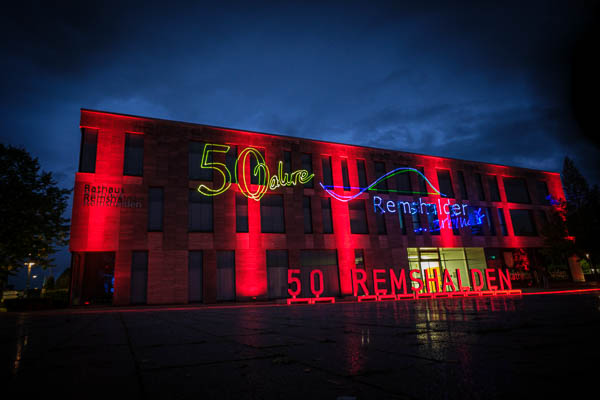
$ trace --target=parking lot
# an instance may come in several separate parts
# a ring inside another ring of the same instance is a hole
[[[470,299],[450,299],[308,305],[256,305],[193,307],[155,307],[132,309],[77,309],[39,313],[0,313],[2,352],[9,368],[4,371],[9,393],[17,395],[57,393],[70,398],[112,398],[277,399],[465,398],[554,397],[561,393],[577,394],[596,387],[600,338],[600,291],[582,294],[560,294]]]

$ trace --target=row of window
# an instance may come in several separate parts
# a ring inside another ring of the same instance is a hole
[[[454,235],[460,235],[460,228],[469,228],[471,234],[476,236],[487,235],[496,236],[499,231],[504,236],[508,236],[508,230],[503,209],[497,208],[498,231],[494,222],[492,207],[475,207],[469,206],[467,212],[470,218],[449,218],[445,221],[440,221],[436,215],[432,214],[425,215],[417,213],[411,214],[397,213],[400,229],[403,235],[407,234],[407,219],[411,219],[412,231],[416,236],[428,232],[432,235],[440,235],[440,230],[446,226],[451,227]],[[509,212],[515,236],[536,236],[547,222],[547,217],[544,210],[536,210],[539,214],[539,229],[537,229],[532,210],[520,209],[510,209]],[[349,205],[351,233],[356,234],[369,234],[365,208],[365,200],[353,200]],[[377,234],[387,234],[387,229],[385,215],[380,213],[376,212]]]
[[[309,278],[311,270],[317,268],[321,270],[324,276],[324,296],[338,296],[340,292],[339,286],[337,255],[337,250],[301,250],[300,255],[299,278],[302,290],[299,297],[308,297],[310,288]],[[287,250],[266,250],[266,258],[268,293],[268,298],[283,298],[288,297],[288,275],[289,259]],[[216,251],[216,301],[228,301],[235,300],[235,251],[231,250]],[[132,255],[131,274],[131,303],[136,304],[143,304],[147,302],[148,251],[134,251]],[[189,302],[200,302],[203,298],[203,251],[188,251],[188,290]]]
[[[468,191],[463,171],[456,171],[456,180],[460,199],[472,198],[483,201],[501,202],[497,176],[474,173],[474,193]],[[130,133],[125,133],[125,150],[123,171],[124,175],[135,176],[143,176],[143,135]],[[194,180],[213,181],[213,168],[201,168],[205,142],[192,141],[189,145],[189,179]],[[83,129],[82,134],[80,165],[79,172],[95,172],[97,144],[97,130]],[[389,189],[386,179],[373,188],[381,193],[396,193],[406,195],[418,193],[426,195],[429,189],[423,178],[418,178],[419,186],[418,191],[414,188],[409,173],[400,173],[395,175],[396,189]],[[503,177],[507,202],[528,204],[532,202],[527,182],[524,178]],[[451,198],[456,198],[450,170],[438,170],[437,175],[440,192]],[[331,157],[325,156],[321,158],[322,168],[322,180],[324,185],[332,187],[334,183],[333,178]],[[537,180],[536,182],[537,204],[549,204],[549,193],[546,181]],[[359,188],[364,188],[368,186],[365,160],[356,159]],[[237,146],[232,146],[226,154],[226,165],[229,171],[234,171],[238,152]],[[347,159],[341,159],[342,184],[344,190],[351,190]],[[283,172],[292,173],[292,151],[283,151]],[[301,168],[313,173],[312,154],[302,153],[301,158]],[[385,162],[374,161],[374,171],[376,178],[386,174]],[[250,171],[254,171],[257,162],[256,157],[251,157]],[[251,184],[258,184],[258,176],[251,174]],[[209,152],[206,163],[211,165],[213,152]],[[309,188],[314,187],[314,179],[304,185]],[[423,167],[416,167],[423,174]],[[489,197],[484,188],[487,184]],[[395,168],[406,167],[396,164]],[[258,150],[264,155],[265,150]],[[235,180],[235,173],[230,179]]]
[[[143,176],[143,159],[144,141],[143,134],[125,133],[125,149],[123,170],[123,174],[129,176]],[[95,173],[96,165],[98,131],[90,129],[83,129],[80,152],[79,172]]]
[[[498,233],[507,236],[508,232],[503,209],[497,208],[497,228],[491,207],[477,207],[467,206],[467,218],[452,217],[440,222],[435,214],[411,214],[397,213],[401,232],[407,234],[408,219],[411,219],[412,230],[417,236],[429,231],[433,235],[440,235],[440,229],[446,226],[451,227],[455,235],[460,235],[460,228],[468,228],[473,235],[489,235],[494,236]],[[189,189],[189,230],[197,232],[213,232],[213,198],[203,195],[196,190]],[[266,195],[260,200],[261,233],[286,233],[283,195]],[[148,213],[148,231],[162,231],[164,202],[163,188],[152,186],[149,190]],[[509,213],[512,223],[515,236],[536,236],[539,232],[534,221],[532,210],[520,209],[510,209]],[[367,219],[365,200],[356,199],[348,203],[351,234],[369,234]],[[236,193],[235,203],[236,213],[236,232],[248,232],[248,199],[240,193]],[[334,233],[331,198],[319,198],[322,218],[322,233],[329,234]],[[303,217],[304,233],[313,233],[313,217],[311,196],[303,196]],[[375,211],[378,234],[387,234],[387,229],[385,215]],[[545,210],[536,210],[539,214],[540,229],[547,221]]]
[[[300,251],[299,264],[293,267],[299,271],[293,274],[294,283],[290,283],[288,276],[289,260],[289,251],[285,250],[266,250],[266,259],[267,297],[273,299],[289,297],[288,288],[299,290],[298,297],[312,297],[310,279],[314,279],[314,286],[323,289],[322,296],[340,296],[338,250],[313,249]],[[474,269],[482,271],[486,265],[486,258],[483,248],[408,248],[407,252],[410,270],[419,270],[424,273],[425,269],[433,267],[451,270],[453,275],[458,269],[466,277]],[[236,299],[236,257],[235,250],[216,250],[216,301],[232,301]],[[146,303],[148,268],[148,251],[134,251],[132,256],[131,291],[131,302],[135,304]],[[202,250],[188,251],[188,302],[199,302],[203,300],[204,256]],[[364,249],[354,249],[354,268],[365,270]],[[382,286],[391,291],[391,282],[384,278]],[[374,283],[368,276],[366,285],[371,291]],[[322,279],[310,273],[316,269],[321,271]],[[399,273],[400,267],[393,266],[394,271]],[[436,291],[434,284],[427,291]]]

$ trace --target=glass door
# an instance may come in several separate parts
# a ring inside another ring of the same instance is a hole
[[[439,261],[421,261],[420,264],[423,280],[426,284],[427,292],[430,293],[435,293],[442,290],[442,273]],[[436,275],[438,283],[436,288],[435,281],[426,281],[427,278],[431,279],[435,277]]]
[[[114,276],[115,252],[85,252],[83,253],[74,253],[73,257],[73,275],[71,301],[73,305],[88,304],[112,304],[114,289]]]
[[[421,271],[421,275],[426,287],[427,293],[435,293],[441,290],[442,280],[442,271],[441,269],[439,252],[438,248],[419,248],[419,266]],[[434,280],[426,282],[426,278],[433,279],[436,275],[438,281],[437,286]]]

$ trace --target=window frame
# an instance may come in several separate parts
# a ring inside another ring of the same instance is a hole
[[[79,160],[78,173],[95,173],[97,158],[98,143],[99,129],[81,128],[81,134],[80,149]],[[87,154],[88,145],[86,146],[87,142],[85,139],[87,133],[94,133],[94,142],[93,149],[94,147],[93,156],[93,163],[90,158],[89,164],[94,166],[89,170],[83,170],[84,152]]]
[[[164,229],[164,210],[165,206],[164,197],[164,188],[160,187],[150,186],[148,189],[148,227],[147,225],[148,232],[162,232]],[[159,189],[160,191],[160,228],[155,228],[151,226],[152,217],[151,216],[152,208],[151,204],[153,203],[151,193],[152,191]]]
[[[123,176],[142,177],[144,176],[144,150],[145,144],[144,135],[141,133],[125,132],[124,156],[123,167]],[[132,166],[130,164],[131,162],[129,157],[128,159],[128,154],[130,154],[132,148],[136,148],[130,145],[128,146],[130,139],[135,137],[136,139],[141,137],[141,155],[140,166],[139,174],[135,173],[137,171],[131,171],[127,168]]]

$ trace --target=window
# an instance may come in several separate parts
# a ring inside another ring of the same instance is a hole
[[[511,219],[515,236],[535,236],[537,232],[534,225],[531,210],[515,209],[510,209],[510,215]]]
[[[385,163],[383,162],[375,162],[374,164],[376,179],[378,179],[385,175],[386,173]],[[384,179],[377,184],[376,187],[379,193],[388,193],[388,190],[387,179]]]
[[[304,228],[304,232],[305,234],[309,234],[313,232],[312,223],[311,197],[309,196],[303,196],[303,212]]]
[[[235,255],[234,251],[216,251],[217,259],[217,292],[216,297],[217,301],[228,301],[235,300]]]
[[[358,159],[360,160],[357,160],[357,171],[359,182],[359,187],[362,189],[367,187],[367,182],[366,171],[365,162],[366,161]]]
[[[267,268],[288,268],[288,250],[266,250],[267,262]],[[287,282],[287,276],[286,278],[286,284]]]
[[[325,157],[323,158],[322,159],[322,165],[323,181],[324,185],[328,188],[332,188],[333,186],[332,170],[331,161],[331,157]]]
[[[142,134],[125,133],[125,146],[124,169],[124,175],[133,176],[143,176],[143,156],[144,138]]]
[[[241,193],[236,193],[235,197],[236,205],[236,232],[243,233],[249,231],[248,220],[248,198]]]
[[[424,176],[419,175],[417,177],[419,184],[419,190],[421,195],[425,196],[428,194],[428,190],[425,179],[424,177],[425,176],[424,167],[416,167],[416,169]]]
[[[497,202],[501,201],[501,200],[498,187],[497,178],[495,175],[493,176],[488,176],[488,185],[490,193],[490,201]]]
[[[460,222],[459,215],[458,217],[453,209],[451,213],[452,216],[451,221],[450,219],[453,235],[458,236],[460,235],[460,231],[459,226]]]
[[[189,189],[189,230],[193,232],[213,232],[213,197],[203,195],[194,189]]]
[[[201,302],[203,298],[203,255],[202,251],[189,251],[188,256],[188,302]]]
[[[398,215],[400,227],[402,234],[405,235],[406,233],[406,226],[404,218],[404,213],[402,212],[397,212]]]
[[[365,269],[364,260],[364,254],[363,249],[355,249],[354,254],[355,252],[355,268],[360,269]]]
[[[387,234],[387,231],[385,219],[385,214],[383,214],[379,212],[375,212],[377,228],[378,234]]]
[[[504,183],[507,200],[508,202],[517,203],[529,203],[531,202],[525,179],[521,178],[504,178]]]
[[[480,247],[470,247],[464,248],[467,264],[469,270],[479,270],[482,276],[486,277],[485,271],[486,265],[486,261],[484,248]],[[483,290],[487,290],[487,283],[485,278],[480,282],[484,285]],[[469,280],[468,278],[465,283],[468,284]]]
[[[301,250],[300,255],[300,263],[302,287],[301,297],[313,297],[310,293],[310,272],[315,269],[321,270],[323,277],[323,292],[321,296],[325,297],[330,296],[337,296],[340,294],[339,281],[339,274],[337,260],[337,250]],[[320,282],[317,274],[314,275],[315,283],[315,287],[319,287]]]
[[[428,211],[427,215],[428,221],[428,229],[431,235],[440,235],[440,222],[438,218],[437,214],[429,213]]]
[[[504,213],[502,208],[499,208],[497,209],[498,213],[498,218],[501,230],[503,236],[508,236],[508,233]]]
[[[395,176],[396,180],[397,192],[401,195],[405,195],[412,194],[412,190],[410,178],[411,173],[407,170],[400,170],[402,171],[397,171]],[[396,169],[401,168],[408,168],[405,166],[396,166],[395,170]]]
[[[259,185],[261,176],[265,176],[265,172],[261,167],[257,172],[256,168],[258,164],[258,160],[257,160],[256,156],[252,155],[249,156],[250,160],[250,168],[251,184],[254,185]],[[255,149],[259,151],[263,158],[264,160],[265,158],[265,153],[264,149]],[[268,182],[265,183],[268,185]]]
[[[321,205],[323,225],[323,233],[328,234],[333,233],[332,212],[331,205],[331,199],[327,197],[328,198],[321,198]]]
[[[356,234],[368,234],[368,227],[366,215],[365,204],[365,200],[355,200],[349,202],[349,213],[350,217],[351,233]]]
[[[417,235],[421,235],[422,233],[422,229],[420,223],[419,217],[419,213],[411,213],[413,228],[414,233]]]
[[[148,203],[148,231],[163,231],[163,188],[152,187],[149,188]]]
[[[458,180],[461,198],[462,199],[468,199],[468,194],[467,190],[463,171],[457,171]]]
[[[483,229],[482,225],[478,224],[478,225],[470,225],[471,235],[478,236],[482,236],[483,234]]]
[[[350,185],[348,169],[348,164],[347,159],[343,158],[341,161],[342,174],[344,190],[350,190]]]
[[[226,166],[230,172],[231,178],[230,182],[232,183],[236,183],[237,181],[237,172],[235,168],[235,166],[237,158],[237,146],[233,145],[230,145],[230,149],[229,150],[226,154],[226,158],[225,162]]]
[[[73,253],[73,262],[72,267],[74,271],[73,290],[72,289],[73,302],[75,305],[88,304],[113,304],[114,286],[115,252],[104,252],[92,251],[90,252]],[[145,279],[143,275],[139,281],[139,288],[145,292]],[[132,284],[137,284],[136,275],[134,272]],[[145,294],[138,302],[145,303]]]
[[[365,263],[364,262],[364,253],[363,249],[356,249],[354,250],[355,262],[355,269],[358,269],[365,270]],[[372,283],[371,279],[369,279],[368,275],[365,271],[365,275],[367,276],[367,280],[366,284],[367,288],[371,293],[372,291]],[[351,274],[352,280],[352,284],[354,288],[354,274],[353,273]],[[361,293],[363,292],[360,287],[359,285],[357,289],[360,293],[365,294],[367,293]]]
[[[261,224],[261,232],[266,233],[285,233],[284,212],[283,195],[270,194],[263,197],[260,202]]]
[[[145,304],[147,300],[147,277],[148,255],[147,251],[132,251],[131,278],[131,304]]]
[[[439,248],[441,266],[442,270],[448,270],[456,285],[456,291],[460,291],[460,286],[459,288],[457,278],[459,274],[464,277],[461,282],[461,286],[469,286],[469,270],[467,266],[466,254],[464,248]],[[446,290],[450,289],[447,285]]]
[[[489,231],[490,235],[496,235],[496,232],[492,217],[492,210],[490,207],[486,207],[485,210],[485,218],[486,218]]]
[[[95,170],[97,147],[97,141],[98,131],[90,129],[84,128],[82,130],[80,153],[79,168],[79,172],[95,173]]]
[[[546,227],[548,223],[548,219],[547,215],[545,211],[541,209],[537,209],[536,212],[538,216],[538,232],[543,232]]]
[[[451,179],[450,172],[447,170],[437,170],[439,188],[440,192],[450,198],[455,198],[454,192]]]
[[[477,236],[483,235],[483,225],[485,217],[485,212],[483,208],[474,206],[467,206],[467,210],[468,220],[470,226],[471,234]]]
[[[485,193],[484,191],[482,178],[481,174],[477,173],[475,175],[475,180],[478,196],[478,200],[483,201],[485,201]]]
[[[288,297],[288,279],[287,275],[288,269],[288,250],[266,250],[266,257],[267,277],[268,285],[268,295],[269,299],[284,298]]]
[[[302,169],[307,170],[309,175],[313,174],[312,159],[312,155],[310,154],[304,153],[303,152],[301,161],[302,165]],[[314,186],[314,179],[311,179],[310,181],[304,184],[304,187],[309,188],[313,188]]]
[[[188,171],[189,179],[193,180],[212,181],[213,177],[212,168],[201,168],[202,157],[204,150],[205,144],[206,143],[202,142],[193,141],[189,143],[188,164]],[[213,163],[213,152],[209,152],[206,160],[208,164]]]
[[[546,182],[544,181],[536,181],[536,190],[538,197],[538,202],[539,204],[548,205],[550,204],[549,193],[548,187]]]
[[[291,151],[284,151],[283,154],[283,172],[286,173],[291,174],[292,170],[292,155]]]
[[[450,206],[450,213],[448,217],[444,217],[444,218],[440,223],[441,227],[451,228],[454,236],[455,234],[456,236],[460,235],[460,231],[459,229],[461,225],[461,216],[457,215],[457,211],[453,210]]]

